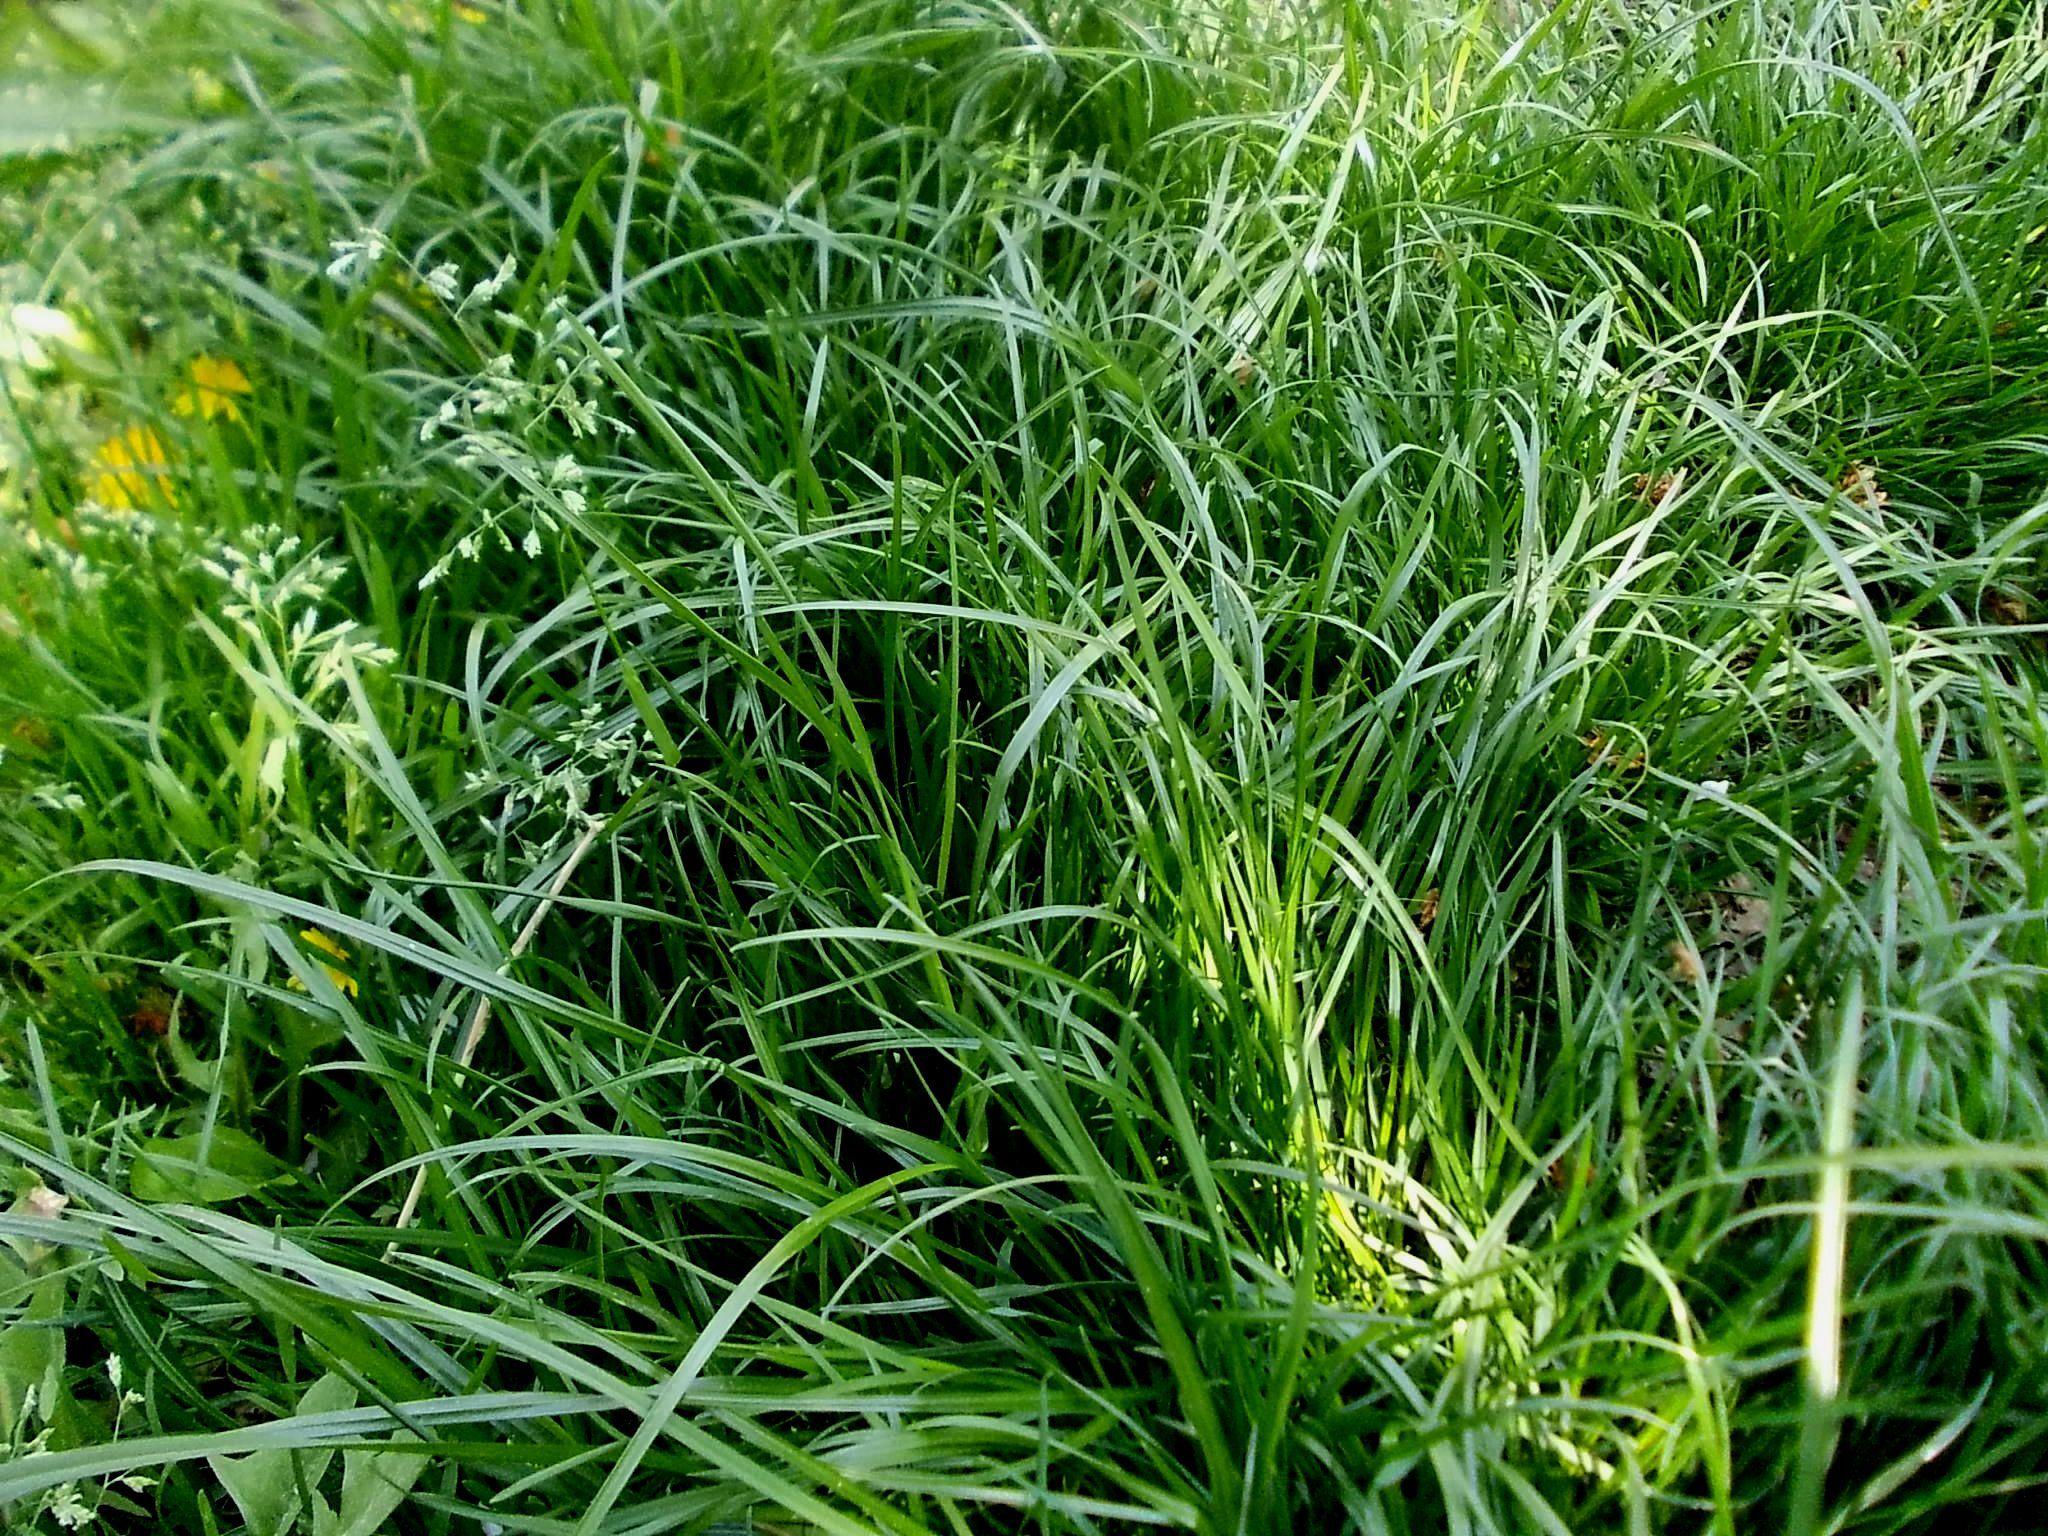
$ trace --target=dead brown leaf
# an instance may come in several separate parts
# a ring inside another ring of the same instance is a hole
[[[1729,900],[1724,909],[1723,934],[1729,941],[1740,944],[1768,933],[1771,919],[1771,907],[1769,901],[1753,896],[1736,896]]]
[[[1670,973],[1674,979],[1682,983],[1691,984],[1699,982],[1704,974],[1698,954],[1684,939],[1674,939],[1667,948],[1670,958]]]
[[[1436,887],[1430,887],[1421,898],[1417,915],[1417,926],[1425,931],[1431,927],[1439,913],[1441,901],[1441,890]]]
[[[1647,503],[1653,508],[1660,506],[1676,487],[1680,478],[1674,472],[1663,472],[1653,477],[1647,474],[1638,474],[1634,480],[1634,490],[1638,499]]]
[[[2006,593],[1995,593],[1988,597],[1986,606],[1992,618],[2002,624],[2016,626],[2029,623],[2029,606],[2023,597]]]
[[[175,998],[163,988],[151,986],[141,992],[129,1017],[132,1032],[139,1038],[159,1038],[168,1034],[175,1009]]]
[[[1881,511],[1890,503],[1890,496],[1879,483],[1876,467],[1860,461],[1851,464],[1840,479],[1840,488],[1853,504],[1870,511]]]

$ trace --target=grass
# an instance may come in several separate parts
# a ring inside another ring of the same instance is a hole
[[[403,1533],[889,1532],[1957,1532],[2031,1529],[2048,1472],[2048,874],[2040,588],[2048,526],[2048,60],[2041,7],[1991,0],[1376,5],[578,0],[153,4],[0,10],[16,77],[0,97],[6,220],[0,795],[0,1141],[14,1202],[0,1218],[0,1503],[13,1527]]]

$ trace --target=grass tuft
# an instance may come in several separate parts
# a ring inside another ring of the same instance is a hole
[[[2048,21],[2015,0],[1312,4],[942,0],[153,0],[0,12],[0,399],[0,1170],[0,1509],[11,1529],[488,1533],[1653,1532],[1937,1533],[2027,1530],[2048,1472],[2048,894],[2041,584],[2048,547]]]

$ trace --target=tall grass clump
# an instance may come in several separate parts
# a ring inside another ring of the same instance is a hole
[[[0,1504],[13,1528],[608,1536],[661,1532],[1958,1532],[2032,1529],[2048,1475],[2048,735],[2039,608],[2048,532],[2048,23],[2014,0],[1265,4],[1071,0],[161,0],[0,11],[14,73],[2,91],[0,1078]]]

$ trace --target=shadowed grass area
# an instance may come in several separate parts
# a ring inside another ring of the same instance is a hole
[[[2048,49],[2038,4],[1318,5],[163,0],[114,12],[11,9],[5,139],[0,708],[0,1146],[15,1198],[0,1220],[0,1503],[23,1528],[575,1533],[2023,1531],[2048,1475],[2048,1013],[2040,583],[2048,524]]]

